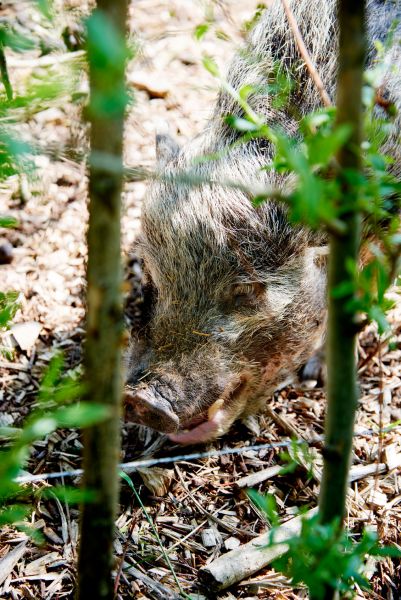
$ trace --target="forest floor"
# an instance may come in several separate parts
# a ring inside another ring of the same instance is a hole
[[[130,475],[143,502],[142,508],[125,482],[122,486],[120,512],[116,524],[116,598],[177,598],[182,591],[200,600],[207,594],[198,581],[198,569],[267,530],[266,517],[252,504],[244,491],[247,484],[275,496],[281,521],[291,520],[299,507],[315,507],[319,490],[321,444],[314,442],[309,455],[298,456],[298,468],[283,475],[275,466],[288,464],[275,444],[295,438],[313,442],[323,431],[325,400],[323,390],[288,387],[273,395],[266,412],[246,424],[236,423],[227,436],[196,451],[244,447],[242,454],[183,460]],[[41,110],[27,115],[21,133],[39,142],[44,151],[37,157],[35,178],[13,178],[0,188],[0,212],[16,216],[19,227],[0,232],[13,246],[12,264],[0,266],[1,291],[18,290],[21,304],[12,328],[3,337],[2,343],[14,348],[13,358],[0,357],[0,426],[19,426],[37,403],[37,392],[44,372],[54,354],[63,351],[66,369],[79,369],[83,336],[87,183],[84,164],[75,155],[86,151],[85,138],[80,111],[66,96],[64,102],[51,102]],[[216,92],[216,83],[202,65],[202,54],[212,55],[223,68],[244,36],[244,23],[254,15],[257,0],[201,2],[186,0],[138,0],[131,7],[131,30],[139,43],[139,55],[129,64],[128,81],[135,97],[127,119],[125,159],[127,166],[153,166],[155,158],[154,137],[159,121],[167,120],[173,133],[182,144],[206,126]],[[399,542],[401,533],[401,429],[379,434],[379,429],[401,420],[401,305],[394,291],[398,305],[390,315],[395,333],[390,344],[381,342],[372,327],[362,334],[359,346],[361,400],[357,420],[353,459],[353,482],[348,501],[347,526],[357,541],[364,527],[376,531],[383,543]],[[79,511],[49,494],[44,498],[38,492],[50,484],[45,480],[33,483],[31,523],[43,533],[44,543],[36,545],[23,533],[4,526],[0,534],[0,598],[72,598],[75,579]],[[127,325],[137,310],[141,271],[132,248],[138,232],[145,182],[127,182],[124,194],[123,247],[127,302]],[[77,431],[61,430],[34,444],[26,471],[35,474],[79,469],[82,444]],[[250,598],[298,599],[307,597],[305,589],[292,590],[287,579],[268,566],[214,597],[223,599]],[[182,455],[183,450],[125,422],[121,463],[149,456]],[[10,78],[17,91],[29,77],[47,74],[65,77],[62,51],[41,59],[37,54],[9,56]],[[399,599],[401,591],[400,563],[386,559],[369,562],[370,591],[357,590],[357,598]],[[205,10],[213,24],[201,41],[195,40],[194,28],[205,21]],[[63,3],[69,20],[83,3],[71,1]],[[260,452],[246,448],[255,444],[272,444]],[[84,78],[75,84],[85,92]],[[60,22],[51,33],[56,37]],[[315,466],[310,470],[310,454]]]

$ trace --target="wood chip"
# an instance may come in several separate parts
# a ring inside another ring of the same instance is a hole
[[[25,540],[12,550],[4,557],[0,561],[0,584],[2,584],[6,578],[10,575],[13,570],[15,566],[24,555],[27,549],[27,541]]]
[[[378,508],[386,506],[386,505],[388,501],[387,495],[382,492],[378,490],[373,490],[368,496],[366,500],[366,501],[369,506],[378,507]]]
[[[365,465],[358,465],[351,467],[349,475],[349,482],[353,482],[376,474],[376,473],[380,474],[387,471],[387,465],[382,463],[379,464],[375,463]]]
[[[388,469],[391,471],[400,467],[401,467],[401,452],[398,443],[395,443],[390,445],[385,448],[385,456]]]
[[[241,543],[239,539],[235,537],[231,536],[224,541],[224,545],[227,551],[233,550],[239,546],[240,546]]]
[[[213,547],[217,545],[217,541],[215,531],[213,528],[205,528],[201,533],[202,542],[205,547]]]

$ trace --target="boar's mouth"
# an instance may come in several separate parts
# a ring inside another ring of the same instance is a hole
[[[169,440],[184,445],[202,443],[215,439],[226,432],[228,428],[238,415],[238,409],[243,407],[239,401],[246,383],[245,378],[240,377],[231,385],[227,387],[223,394],[204,411],[197,415],[185,421],[180,421],[179,417],[174,411],[169,401],[153,388],[132,389],[126,388],[125,400],[133,414],[134,422],[150,427],[162,433],[168,434]]]
[[[184,445],[188,444],[192,444],[205,442],[220,436],[225,432],[226,414],[224,398],[220,398],[211,405],[206,413],[191,420],[183,424],[181,429],[175,433],[170,433],[168,436],[171,441]]]

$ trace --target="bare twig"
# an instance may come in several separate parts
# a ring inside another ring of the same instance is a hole
[[[173,591],[162,584],[155,581],[134,567],[130,567],[127,572],[144,583],[153,593],[155,598],[162,600],[181,600],[182,596],[177,594]]]
[[[359,375],[365,370],[367,366],[376,355],[390,342],[391,338],[401,333],[401,326],[399,325],[387,335],[381,339],[379,338],[376,345],[373,349],[362,361],[358,367],[358,373]]]
[[[294,15],[288,3],[288,0],[281,0],[291,29],[293,33],[299,52],[304,61],[309,73],[319,92],[324,106],[328,107],[332,106],[332,102],[325,88],[321,78],[315,66],[312,61],[304,42]]]

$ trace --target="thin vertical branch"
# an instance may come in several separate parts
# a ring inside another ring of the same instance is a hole
[[[117,467],[120,451],[120,436],[119,427],[122,390],[121,351],[123,325],[121,296],[120,225],[121,196],[123,175],[122,147],[126,96],[124,78],[126,52],[125,37],[128,1],[97,0],[97,9],[88,21],[88,50],[90,89],[90,101],[88,112],[91,129],[90,137],[91,151],[89,166],[89,211],[87,285],[87,334],[84,365],[88,400],[109,407],[111,418],[84,431],[84,488],[94,493],[94,500],[84,504],[82,511],[78,582],[78,598],[82,600],[91,598],[113,600],[114,588],[112,579],[114,524],[118,499],[118,474]],[[106,157],[113,161],[108,168]],[[105,157],[103,161],[98,160],[98,156]]]
[[[337,125],[348,124],[352,126],[351,137],[338,153],[339,179],[341,186],[341,196],[339,200],[347,230],[341,237],[330,235],[330,248],[328,292],[329,314],[327,348],[328,381],[327,390],[328,405],[326,423],[324,458],[324,466],[319,505],[320,521],[325,524],[338,520],[340,528],[344,519],[354,423],[358,397],[356,375],[356,335],[355,316],[348,305],[353,298],[353,291],[347,297],[338,298],[332,293],[342,282],[350,280],[349,263],[357,264],[360,241],[360,217],[356,208],[358,189],[352,183],[352,175],[362,170],[361,146],[363,130],[362,86],[366,52],[365,13],[365,0],[338,0],[339,38],[339,63],[337,93]],[[329,588],[325,598],[330,599],[335,597],[334,589]]]

